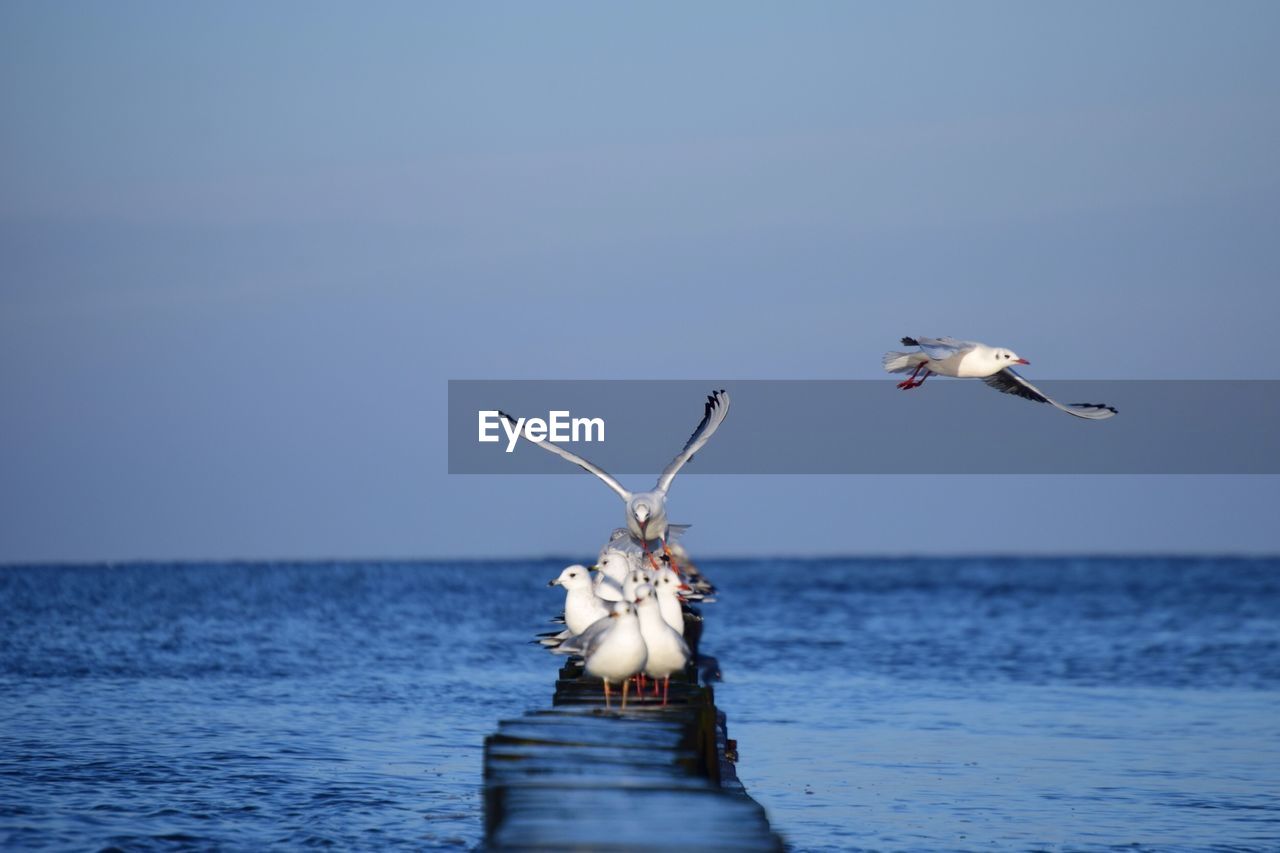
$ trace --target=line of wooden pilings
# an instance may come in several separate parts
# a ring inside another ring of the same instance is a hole
[[[486,739],[484,772],[487,850],[513,851],[634,850],[731,851],[779,851],[785,848],[759,805],[746,794],[734,771],[734,743],[728,740],[724,714],[716,710],[713,687],[699,674],[715,670],[715,660],[704,658],[671,681],[667,705],[649,695],[637,700],[634,691],[623,711],[616,695],[612,709],[605,709],[601,681],[583,675],[580,661],[572,661],[560,670],[551,708],[501,722],[497,731]]]

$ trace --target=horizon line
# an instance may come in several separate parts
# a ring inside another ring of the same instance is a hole
[[[727,554],[704,556],[690,562],[694,564],[712,562],[817,561],[869,562],[874,561],[900,562],[926,560],[1012,560],[1029,559],[1052,560],[1207,560],[1255,561],[1280,560],[1280,552],[1246,552],[1200,551],[1165,552],[1158,551],[1036,552],[1019,551],[997,552],[954,552],[920,553],[893,552],[780,554],[747,555]],[[170,565],[183,566],[264,564],[318,565],[353,564],[446,564],[450,563],[575,562],[574,558],[562,553],[547,553],[535,556],[505,555],[470,556],[324,557],[204,557],[101,559],[0,561],[0,570],[31,568],[158,566]]]

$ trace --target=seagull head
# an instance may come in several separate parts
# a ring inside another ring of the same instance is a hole
[[[1015,364],[1020,365],[1029,365],[1030,362],[1020,357],[1011,350],[1001,348],[995,350],[993,355],[994,359],[1001,369]]]
[[[623,585],[623,597],[624,601],[635,601],[635,590],[641,585],[646,583],[647,579],[646,575],[639,570],[633,570],[629,572]]]
[[[665,496],[661,491],[655,490],[634,495],[628,503],[627,508],[628,526],[635,537],[645,542],[665,537],[667,525],[665,511]]]
[[[557,578],[549,582],[547,586],[555,586],[559,585],[567,589],[580,587],[590,582],[589,572],[586,567],[579,565],[572,565],[565,568]]]
[[[691,591],[690,587],[681,581],[675,571],[668,567],[663,567],[656,575],[654,581],[660,590],[668,591],[672,594],[678,595],[681,591]]]
[[[631,508],[631,519],[629,519],[632,530],[637,532],[639,538],[646,541],[654,537],[649,535],[648,526],[652,515],[650,506],[644,502],[635,502]]]
[[[600,559],[595,568],[607,576],[620,583],[625,580],[630,565],[625,555],[617,551],[607,551]]]

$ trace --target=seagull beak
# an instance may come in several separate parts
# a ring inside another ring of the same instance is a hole
[[[553,587],[560,584],[559,578],[551,580],[547,583],[548,587]]]
[[[692,591],[692,589],[689,585],[685,583],[681,583],[678,588],[682,591]]]
[[[1030,365],[1030,362],[1024,359],[1020,358],[1014,361],[1015,364],[1024,365]]]

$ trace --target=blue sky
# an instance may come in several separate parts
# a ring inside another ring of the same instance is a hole
[[[610,492],[580,477],[448,477],[445,472],[445,381],[457,378],[870,378],[901,334],[949,334],[1013,346],[1042,378],[1277,378],[1270,337],[1280,305],[1280,57],[1273,48],[1280,7],[1266,3],[1021,3],[593,4],[13,4],[0,15],[0,560],[487,555],[590,552],[621,515]],[[681,477],[672,513],[696,524],[688,545],[704,553],[1197,552],[1276,552],[1276,478]]]

